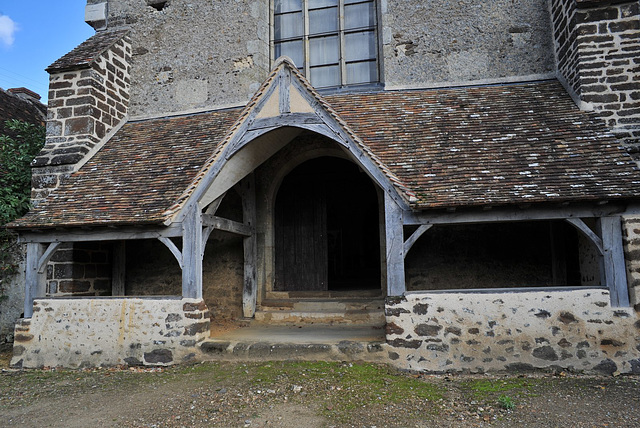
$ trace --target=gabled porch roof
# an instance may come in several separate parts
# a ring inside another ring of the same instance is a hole
[[[28,214],[9,226],[18,229],[39,229],[59,227],[169,224],[195,194],[202,195],[224,163],[249,141],[244,135],[261,136],[256,120],[272,125],[286,116],[286,121],[274,127],[315,129],[321,125],[335,133],[335,141],[349,141],[352,155],[369,166],[412,210],[483,206],[500,206],[552,202],[582,202],[640,198],[640,176],[631,158],[619,147],[602,122],[590,114],[580,111],[557,81],[444,89],[385,91],[320,96],[287,60],[278,63],[266,81],[246,107],[128,122],[84,165]],[[303,102],[302,110],[309,113],[283,115],[279,99],[299,97],[288,103]],[[296,91],[279,98],[285,71]],[[270,109],[277,110],[272,117],[263,113]],[[318,117],[318,123],[308,123],[310,117]]]

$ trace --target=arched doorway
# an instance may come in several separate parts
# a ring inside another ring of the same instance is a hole
[[[377,191],[369,177],[359,169],[357,165],[347,160],[333,157],[320,157],[302,163],[285,177],[278,191],[275,203],[275,291],[344,291],[380,289],[380,244]]]

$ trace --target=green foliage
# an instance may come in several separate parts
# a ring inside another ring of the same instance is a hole
[[[523,378],[506,378],[504,379],[477,379],[468,381],[463,383],[464,387],[472,391],[475,398],[482,399],[499,392],[518,391],[525,391],[529,390],[533,381],[531,379]]]
[[[501,395],[498,399],[499,406],[506,410],[511,410],[515,408],[515,404],[513,400],[509,396],[505,395]]]
[[[7,277],[14,274],[16,269],[15,260],[15,240],[12,234],[3,226],[27,213],[30,206],[31,174],[30,164],[44,145],[45,135],[45,127],[34,125],[15,120],[5,121],[5,130],[9,131],[10,135],[0,135],[0,295],[3,294],[2,285]]]
[[[38,126],[15,120],[5,122],[5,129],[9,131],[15,136],[0,135],[0,225],[3,225],[25,214],[30,207],[31,173],[30,164],[44,145],[45,132],[44,127]]]

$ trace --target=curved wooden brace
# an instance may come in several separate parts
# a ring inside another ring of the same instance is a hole
[[[583,233],[596,247],[598,251],[599,255],[604,256],[604,251],[603,242],[601,238],[595,233],[579,218],[567,218],[564,220],[572,225],[577,229]]]
[[[214,215],[219,207],[227,192],[224,192],[221,196],[208,205],[206,211],[205,209],[204,214]],[[202,244],[202,251],[204,256],[205,247],[211,233],[213,232],[214,228],[213,226],[208,226],[203,229]]]
[[[38,266],[37,273],[42,274],[45,272],[46,266],[49,261],[55,252],[61,244],[61,242],[53,242],[48,246],[46,250],[43,254],[38,260]]]
[[[409,251],[418,239],[428,230],[434,225],[431,224],[421,224],[418,228],[404,243],[404,259]]]
[[[162,237],[156,238],[161,242],[169,249],[176,259],[181,269],[183,268],[182,258],[182,254],[181,252],[173,242],[168,238]]]

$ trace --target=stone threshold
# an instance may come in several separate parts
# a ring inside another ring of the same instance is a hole
[[[246,327],[241,327],[215,335],[200,344],[203,360],[235,360],[258,361],[281,360],[317,360],[340,361],[384,361],[386,357],[385,331],[381,327],[369,325],[359,325],[337,326],[325,324],[301,325],[266,325],[254,322]]]

